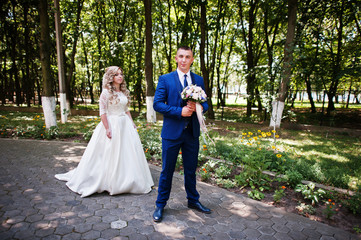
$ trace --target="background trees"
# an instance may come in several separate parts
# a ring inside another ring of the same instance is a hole
[[[133,106],[140,110],[145,102],[147,94],[146,90],[152,80],[156,85],[158,76],[176,69],[174,57],[177,46],[188,45],[194,49],[196,59],[192,69],[204,77],[210,103],[217,107],[224,106],[226,93],[239,91],[241,85],[246,86],[246,91],[241,92],[247,96],[247,115],[251,117],[253,110],[264,111],[267,119],[271,103],[279,90],[284,59],[284,49],[287,31],[287,2],[278,0],[151,0],[152,38],[152,74],[145,74],[146,66],[150,67],[149,60],[145,61],[146,47],[146,36],[145,5],[148,1],[126,0],[122,1],[104,0],[65,0],[60,2],[67,96],[71,106],[78,102],[88,101],[94,104],[101,90],[101,79],[106,66],[117,65],[123,68],[129,88],[133,97]],[[326,94],[329,115],[334,109],[334,104],[345,91],[356,96],[360,93],[360,80],[361,0],[337,0],[325,1],[307,0],[298,2],[297,20],[293,50],[292,71],[285,98],[291,103],[296,91],[306,90],[311,101],[311,111],[317,111],[313,102],[319,100],[314,93]],[[0,100],[2,104],[11,103],[22,105],[42,104],[40,97],[44,91],[44,75],[41,71],[39,0],[8,0],[1,3],[0,54]],[[49,53],[51,89],[58,98],[58,89],[54,16],[52,9],[48,7],[49,17]],[[209,112],[209,118],[215,117],[212,107]],[[53,6],[53,2],[49,0],[49,6]]]

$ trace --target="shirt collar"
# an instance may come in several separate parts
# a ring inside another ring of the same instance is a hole
[[[179,77],[180,82],[181,80],[181,82],[183,86],[184,77],[185,73],[184,73],[177,68],[177,72]],[[187,75],[187,79],[188,85],[192,82],[191,79],[190,71],[189,71],[185,74]]]

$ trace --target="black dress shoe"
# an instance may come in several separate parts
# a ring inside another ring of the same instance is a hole
[[[157,206],[153,214],[153,218],[154,222],[161,222],[163,217],[163,212],[164,208],[158,207]]]
[[[188,208],[194,209],[203,213],[210,214],[211,212],[212,211],[208,208],[204,206],[199,202],[195,203],[188,203]]]

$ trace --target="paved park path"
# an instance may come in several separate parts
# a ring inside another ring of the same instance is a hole
[[[361,239],[356,236],[337,228],[326,225],[241,196],[211,185],[199,182],[198,189],[201,195],[201,202],[212,209],[213,213],[208,215],[191,210],[187,208],[182,176],[175,174],[171,196],[165,211],[165,215],[162,223],[155,223],[151,220],[157,194],[155,190],[145,195],[136,195],[126,194],[114,196],[110,196],[106,193],[96,194],[86,198],[82,198],[68,189],[64,183],[55,179],[53,174],[66,172],[77,165],[87,144],[55,141],[17,140],[1,138],[0,145],[0,239],[78,239],[154,239],[158,240],[167,239],[218,239],[222,240],[233,239],[263,239],[267,240],[298,239],[320,239],[325,240],[338,239],[342,240],[355,239]],[[154,180],[157,185],[161,168],[150,165],[151,170]]]

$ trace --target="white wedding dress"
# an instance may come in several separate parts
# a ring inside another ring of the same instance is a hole
[[[116,101],[109,102],[110,93],[104,89],[99,99],[100,115],[106,113],[112,136],[110,140],[106,135],[106,131],[104,126],[101,121],[95,129],[81,160],[76,168],[66,173],[54,175],[56,178],[63,181],[67,181],[66,185],[73,191],[81,194],[81,197],[86,197],[94,193],[100,193],[106,191],[111,195],[126,193],[142,194],[150,192],[154,184],[138,133],[134,127],[132,121],[126,113],[128,109],[127,105],[128,99],[122,92],[117,93]]]

